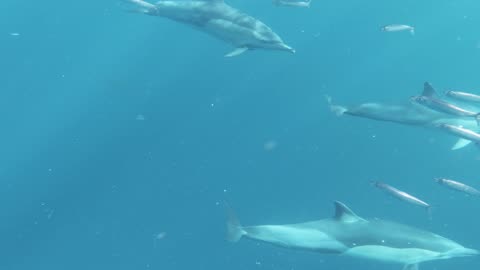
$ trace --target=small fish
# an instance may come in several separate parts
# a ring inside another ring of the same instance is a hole
[[[442,129],[456,136],[473,142],[480,146],[480,134],[472,130],[461,127],[463,126],[458,126],[442,123],[444,124],[438,124],[437,127]]]
[[[467,92],[453,91],[450,90],[445,92],[445,95],[452,98],[462,101],[469,102],[480,102],[480,95],[477,95],[470,93]]]
[[[448,179],[442,178],[436,178],[435,181],[440,184],[454,190],[458,191],[471,195],[476,196],[480,196],[480,191],[474,188],[463,183]]]
[[[409,31],[413,36],[415,33],[414,27],[408,25],[396,24],[390,24],[392,25],[388,25],[381,27],[382,31],[387,32],[392,32]]]
[[[302,7],[309,8],[310,6],[311,0],[302,1],[286,0],[273,0],[273,4],[277,6],[285,6],[298,7]]]
[[[381,182],[373,181],[372,180],[372,185],[373,185],[388,194],[402,201],[415,205],[422,207],[426,209],[429,214],[430,212],[431,205],[407,193],[403,191],[397,189],[387,184]]]

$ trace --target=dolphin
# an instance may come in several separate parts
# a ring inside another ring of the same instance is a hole
[[[192,26],[197,29],[229,43],[235,46],[235,50],[225,55],[227,57],[237,56],[249,50],[260,49],[288,51],[286,52],[295,53],[294,49],[283,42],[283,40],[269,27],[261,21],[238,10],[228,5],[222,0],[196,0],[186,1],[164,0],[158,2],[154,4],[141,0],[124,0],[138,7],[136,11],[147,15],[163,17]]]
[[[397,223],[375,219],[368,220],[358,216],[343,203],[335,201],[335,215],[330,218],[302,223],[282,225],[241,226],[238,220],[230,210],[227,226],[228,240],[235,242],[244,237],[282,247],[323,253],[338,254],[386,262],[398,263],[404,265],[404,270],[417,270],[419,264],[427,261],[472,256],[480,254],[477,250],[467,248],[453,241],[439,235]]]
[[[411,102],[403,104],[365,103],[354,106],[341,106],[332,103],[331,98],[327,96],[327,100],[330,110],[338,116],[347,115],[365,118],[380,121],[391,122],[406,125],[424,127],[439,130],[439,127],[445,124],[449,125],[460,126],[473,131],[480,131],[480,127],[475,119],[468,117],[460,117],[433,110],[425,106]],[[464,138],[459,138],[456,143],[452,146],[451,150],[457,150],[463,148],[472,143],[472,141]]]

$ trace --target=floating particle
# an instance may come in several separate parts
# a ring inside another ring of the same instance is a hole
[[[264,143],[264,150],[268,151],[272,151],[276,149],[278,145],[278,143],[274,140],[270,140]]]
[[[166,232],[159,232],[161,233],[157,233],[155,236],[155,240],[161,240],[165,238],[167,234]]]

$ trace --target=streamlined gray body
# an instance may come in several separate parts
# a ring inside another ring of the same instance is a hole
[[[409,31],[413,36],[415,33],[414,27],[408,25],[398,24],[390,24],[392,25],[388,25],[381,27],[382,31],[387,32],[392,32]]]
[[[422,200],[406,192],[384,183],[375,181],[371,183],[379,189],[392,196],[400,200],[408,203],[411,204],[422,207],[426,209],[427,209],[428,212],[431,206],[429,204]]]
[[[449,179],[441,178],[436,178],[435,181],[441,185],[445,186],[453,190],[459,191],[466,194],[476,196],[480,196],[480,191],[475,188],[472,187],[460,182]]]
[[[444,113],[431,109],[425,106],[410,102],[410,103],[399,105],[395,105],[379,103],[366,103],[349,107],[332,104],[331,98],[327,96],[327,100],[330,110],[338,116],[349,115],[381,121],[392,122],[400,124],[438,129],[441,124],[446,124],[456,126],[462,126],[463,128],[475,131],[480,131],[477,121],[472,117],[462,117]],[[461,136],[451,149],[453,150],[457,150],[470,145],[472,141]]]
[[[309,8],[311,3],[311,0],[303,0],[305,1],[297,0],[273,0],[273,4],[279,6],[283,6],[298,7]]]
[[[167,0],[158,2],[153,4],[140,0],[126,0],[138,7],[138,12],[153,16],[158,16],[163,17],[195,27],[195,28],[229,43],[236,47],[234,51],[226,55],[228,57],[238,55],[248,50],[258,49],[279,50],[294,53],[294,49],[284,43],[281,38],[266,25],[259,20],[239,11],[228,5],[222,0],[201,0],[181,1]]]
[[[477,103],[480,102],[480,95],[477,95],[472,93],[457,91],[452,91],[450,90],[445,93],[446,96],[462,101],[467,102],[473,102]]]
[[[480,133],[478,133],[470,129],[465,128],[461,126],[452,125],[443,123],[442,123],[438,125],[439,128],[446,131],[451,134],[456,136],[476,143],[477,145],[480,144]]]
[[[400,224],[377,219],[367,220],[358,216],[345,205],[339,202],[335,202],[335,217],[320,220],[296,224],[280,225],[241,226],[237,219],[231,214],[228,224],[228,239],[235,242],[244,237],[276,245],[282,247],[326,253],[342,254],[350,256],[370,259],[378,261],[391,262],[403,264],[405,269],[418,269],[418,264],[427,261],[478,255],[478,251],[464,247],[456,242],[430,232],[425,231]]]

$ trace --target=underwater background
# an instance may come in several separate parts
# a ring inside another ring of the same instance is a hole
[[[234,245],[225,241],[225,216],[223,202],[228,201],[245,225],[294,223],[330,217],[333,213],[333,200],[341,200],[362,217],[387,219],[432,231],[472,248],[480,248],[479,199],[446,190],[432,180],[436,177],[449,177],[480,187],[479,167],[480,153],[476,146],[450,152],[455,139],[441,132],[349,117],[337,117],[329,111],[324,95],[343,105],[375,101],[398,102],[421,92],[423,81],[430,81],[435,87],[480,91],[480,2],[471,0],[339,1],[313,1],[310,9],[281,8],[273,6],[270,0],[227,0],[229,4],[265,22],[296,50],[296,54],[257,50],[228,60],[222,56],[233,48],[205,34],[169,20],[125,12],[118,1],[30,1],[2,0],[0,4],[0,113],[3,129],[0,135],[0,269],[277,269],[399,269],[403,266],[337,256],[295,251],[244,240]],[[419,196],[434,206],[431,220],[422,209],[410,206],[382,194],[370,185],[370,180],[381,180]],[[479,259],[473,257],[423,263],[421,269],[474,269],[480,266]],[[379,27],[394,23],[414,24],[417,33],[382,33]]]

